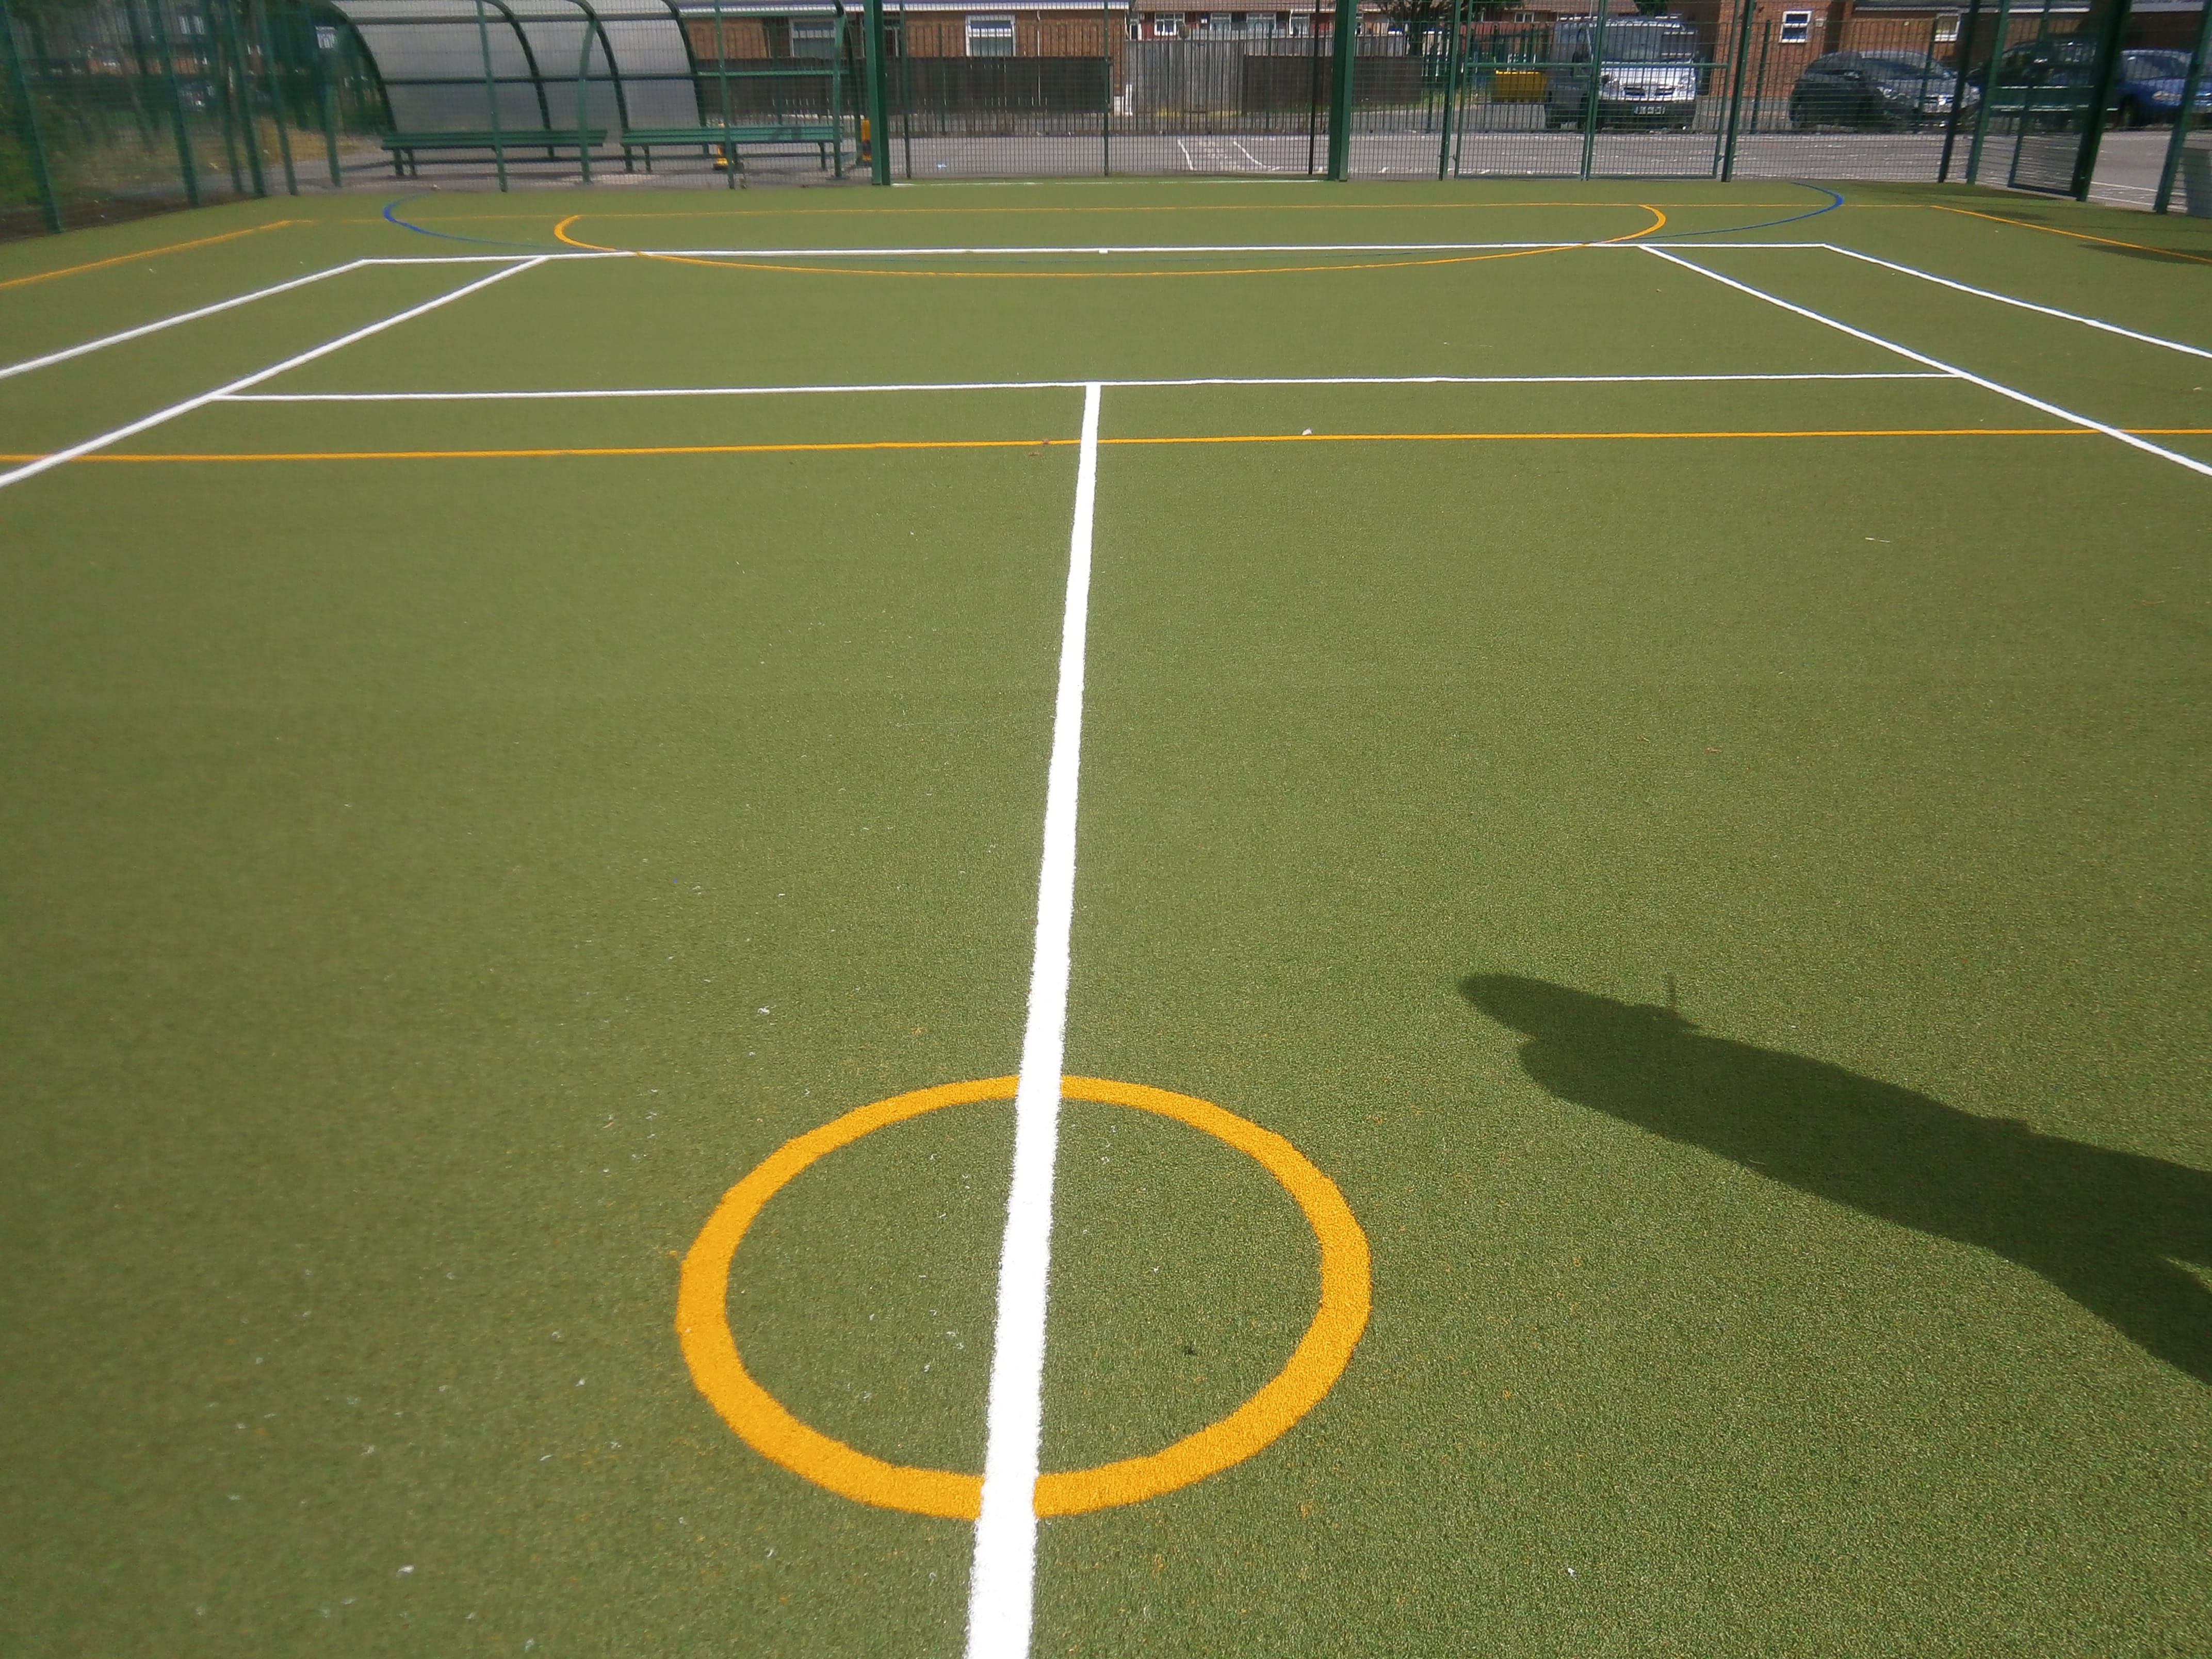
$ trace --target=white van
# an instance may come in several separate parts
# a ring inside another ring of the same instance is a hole
[[[1596,125],[1663,125],[1688,131],[1696,121],[1700,69],[1696,29],[1680,17],[1639,15],[1605,16],[1600,44],[1600,20],[1593,16],[1559,18],[1553,26],[1547,81],[1546,124],[1548,128],[1581,127],[1589,114],[1594,43],[1601,45],[1603,62],[1596,66]]]

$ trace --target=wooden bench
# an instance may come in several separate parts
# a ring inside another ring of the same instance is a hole
[[[719,154],[728,171],[728,183],[734,189],[743,166],[738,152],[741,147],[814,144],[821,167],[842,178],[844,132],[841,124],[828,119],[774,123],[687,127],[625,128],[620,137],[627,167],[634,151],[644,154],[647,173],[651,171],[653,149],[698,148],[702,153]]]
[[[607,140],[606,128],[556,131],[538,130],[503,131],[496,134],[488,130],[461,130],[386,132],[380,136],[380,145],[392,155],[396,177],[420,176],[418,152],[428,150],[501,150],[511,158],[543,150],[545,160],[556,160],[562,151],[580,155],[584,149],[596,149]]]

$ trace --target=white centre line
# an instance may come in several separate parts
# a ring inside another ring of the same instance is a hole
[[[1053,736],[1048,779],[1034,958],[1016,1104],[1015,1145],[1000,1267],[988,1413],[985,1468],[970,1583],[967,1659],[1028,1659],[1031,1632],[1037,1520],[1034,1506],[1041,1430],[1053,1194],[1068,995],[1080,744],[1102,386],[1085,385]]]

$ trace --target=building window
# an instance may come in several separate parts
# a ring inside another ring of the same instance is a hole
[[[1960,21],[1957,14],[1938,17],[1933,35],[1936,41],[1954,43],[1959,40]]]
[[[835,55],[835,25],[828,19],[793,18],[789,24],[790,54],[795,58],[828,58]]]
[[[1012,15],[971,15],[966,21],[966,52],[969,57],[1013,56],[1016,52],[1015,24]]]
[[[1288,33],[1293,36],[1304,37],[1310,33],[1311,15],[1308,13],[1292,13],[1288,15]]]
[[[1155,15],[1152,21],[1152,29],[1154,39],[1174,39],[1179,34],[1179,19],[1174,15]]]
[[[1809,40],[1813,13],[1809,10],[1785,10],[1781,15],[1778,39],[1780,44],[1788,45],[1807,44]]]

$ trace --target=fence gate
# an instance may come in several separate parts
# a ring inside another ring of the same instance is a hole
[[[2015,124],[2015,137],[2008,183],[2014,188],[2085,196],[2094,171],[2106,110],[2111,101],[2129,10],[2128,0],[2094,0],[2086,19],[2077,10],[2065,15],[2063,34],[2054,29],[2051,10],[2045,8],[2033,39],[2002,52],[1993,75],[1986,74],[1984,96],[1994,114],[2009,116]]]

